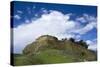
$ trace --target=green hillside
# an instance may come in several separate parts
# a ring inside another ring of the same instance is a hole
[[[95,53],[94,52],[87,49],[88,45],[83,41],[82,40],[78,42],[74,42],[76,41],[72,38],[68,40],[66,39],[58,40],[56,37],[48,35],[43,35],[36,39],[36,41],[28,45],[24,48],[23,53],[22,55],[14,55],[14,65],[28,65],[43,64],[51,64],[60,63],[64,63],[79,62],[92,61],[96,61],[97,57]]]

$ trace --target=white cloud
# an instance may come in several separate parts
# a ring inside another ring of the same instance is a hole
[[[96,17],[88,15],[89,14],[84,14],[80,17],[77,17],[76,20],[78,22],[84,23],[97,22],[97,21]]]
[[[37,6],[33,6],[33,9],[37,8],[35,7]]]
[[[22,14],[23,12],[19,10],[17,10],[17,13]]]
[[[83,14],[83,16],[76,18],[76,21],[82,23],[86,23],[87,25],[83,27],[81,27],[81,28],[74,31],[75,32],[81,34],[79,35],[85,34],[90,31],[94,28],[97,28],[97,18],[93,16],[91,16],[87,14]]]
[[[31,10],[28,6],[27,9],[28,14],[31,14]]]
[[[18,20],[22,18],[20,16],[16,14],[15,16],[14,14],[14,18]]]
[[[86,25],[86,27],[82,28],[81,29],[81,25],[78,23],[74,21],[70,21],[69,19],[71,14],[68,14],[64,15],[64,14],[58,11],[53,11],[53,10],[48,14],[49,13],[44,13],[41,17],[35,20],[33,20],[29,23],[27,25],[27,23],[17,26],[19,27],[13,28],[14,34],[14,51],[15,53],[20,52],[21,52],[26,45],[32,42],[38,37],[42,35],[48,35],[46,34],[58,37],[59,39],[67,37],[68,38],[72,37],[76,38],[74,37],[78,38],[76,37],[80,38],[80,34],[79,36],[75,36],[74,32],[75,33],[79,33],[82,34],[82,32],[85,32],[85,30],[88,31],[93,28],[94,28],[94,22],[90,24]],[[88,28],[89,30],[87,30],[86,29]]]
[[[88,49],[93,50],[95,50],[96,52],[97,48],[97,39],[92,39],[94,40],[87,40],[86,43],[89,44]]]
[[[41,8],[41,11],[45,14],[47,14],[49,11],[44,8]]]
[[[88,44],[92,44],[92,41],[91,40],[87,40],[86,43]]]
[[[25,23],[29,23],[31,22],[27,19],[26,18]]]
[[[97,51],[97,45],[91,45],[87,48],[91,50]]]
[[[42,35],[48,34],[51,35],[59,37],[59,39],[67,37],[70,38],[70,37],[74,37],[74,35],[72,34],[66,33],[69,31],[75,28],[76,27],[76,23],[73,22],[75,21],[68,21],[69,15],[65,15],[60,12],[56,11],[53,11],[49,14],[44,14],[41,16],[42,17],[38,19],[34,21],[34,19],[31,23],[27,24],[24,24],[20,25],[16,28],[13,29],[14,33],[14,46],[15,50],[14,50],[15,52],[16,48],[20,48],[19,51],[23,51],[21,50],[28,44],[32,42],[38,37]]]
[[[78,33],[82,35],[83,34],[85,34],[90,31],[94,28],[97,28],[97,23],[95,22],[91,22],[86,25],[86,26],[76,30],[74,32]]]
[[[87,22],[84,17],[78,17],[80,18],[76,18],[76,21],[80,22],[85,23]]]

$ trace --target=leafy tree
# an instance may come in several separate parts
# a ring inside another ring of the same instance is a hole
[[[60,41],[66,41],[68,39],[66,38],[65,38]]]
[[[80,45],[86,48],[88,48],[88,47],[87,43],[82,40],[80,40],[79,43]]]
[[[73,38],[68,39],[72,42],[75,42],[75,39]]]

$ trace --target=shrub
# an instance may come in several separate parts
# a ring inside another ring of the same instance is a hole
[[[72,42],[75,42],[75,39],[73,38],[68,39]]]
[[[79,44],[87,49],[88,47],[87,43],[82,40],[81,41],[80,39]]]

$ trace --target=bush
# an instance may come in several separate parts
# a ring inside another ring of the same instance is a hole
[[[73,38],[68,39],[72,42],[75,42],[75,39]]]
[[[81,41],[80,39],[79,44],[87,49],[88,47],[87,43],[82,40]]]

